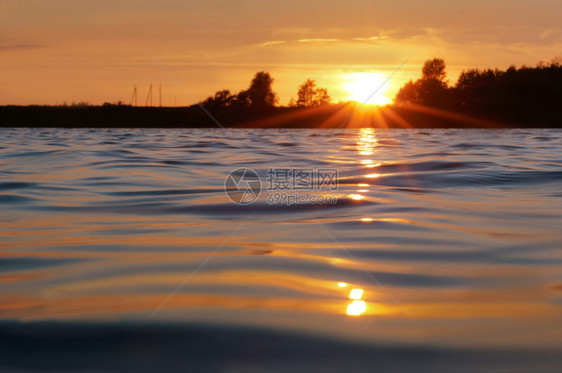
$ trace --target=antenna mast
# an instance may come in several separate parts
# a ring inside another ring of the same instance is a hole
[[[138,86],[134,85],[133,95],[131,99],[131,104],[129,105],[132,105],[134,101],[134,107],[135,106],[137,106],[137,87]]]
[[[148,94],[146,101],[145,106],[148,106],[148,103],[150,99],[150,105],[152,108],[152,84],[150,84],[150,86]]]

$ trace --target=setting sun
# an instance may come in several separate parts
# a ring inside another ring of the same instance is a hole
[[[384,74],[373,72],[361,72],[359,73],[352,73],[344,75],[344,80],[343,87],[349,94],[348,99],[362,103],[374,105],[386,105],[391,103],[392,99],[387,96],[389,88],[389,82],[384,83],[387,78]]]

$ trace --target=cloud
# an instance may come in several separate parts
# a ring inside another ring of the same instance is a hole
[[[373,36],[369,37],[358,37],[352,38],[352,40],[357,41],[375,41],[388,38],[388,36]]]
[[[287,42],[283,40],[278,40],[280,41],[271,41],[262,43],[257,46],[261,47],[265,47],[274,45],[283,44]]]
[[[299,39],[298,42],[305,43],[324,42],[335,42],[340,41],[340,39],[326,38],[311,38],[309,39]]]
[[[545,30],[540,34],[539,39],[543,40],[546,39],[553,37],[553,36],[556,37],[562,36],[562,29],[556,29],[550,28]]]

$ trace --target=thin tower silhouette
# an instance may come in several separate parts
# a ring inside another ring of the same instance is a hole
[[[146,101],[145,105],[147,108],[149,100],[150,100],[150,105],[152,108],[152,84],[150,84],[150,86]]]
[[[130,105],[133,105],[133,101],[134,102],[134,106],[137,106],[137,87],[138,86],[134,85],[133,95],[132,96]]]

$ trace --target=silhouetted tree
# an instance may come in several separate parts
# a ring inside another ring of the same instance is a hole
[[[258,72],[254,77],[249,88],[234,95],[228,90],[223,90],[216,92],[214,96],[209,97],[201,103],[208,109],[212,110],[221,108],[232,107],[238,108],[251,107],[255,109],[263,109],[274,106],[278,100],[277,95],[273,92],[272,87],[273,79],[268,72]]]
[[[131,105],[127,105],[120,100],[115,103],[105,102],[101,105],[105,107],[120,106],[129,106]]]
[[[418,86],[418,82],[414,82],[411,80],[401,88],[397,94],[396,98],[396,102],[400,103],[404,102],[419,103],[418,93],[419,89]]]
[[[233,98],[229,90],[221,90],[216,93],[214,99],[217,104],[224,107],[230,106],[231,103]]]
[[[319,105],[323,105],[331,103],[331,98],[328,93],[328,90],[325,88],[318,88],[316,94],[316,101],[318,104]]]
[[[258,109],[262,109],[275,106],[278,101],[277,95],[273,92],[272,87],[274,80],[269,73],[263,71],[255,74],[255,75],[247,92],[247,94],[240,98],[248,99],[251,106]]]
[[[503,89],[500,88],[499,80],[503,73],[497,70],[493,70],[489,69],[481,71],[477,69],[474,69],[462,72],[457,81],[456,87],[459,106],[465,109],[476,110],[483,110],[487,111],[491,106],[497,106],[496,101],[501,98],[497,96],[502,94]],[[510,71],[513,73],[514,69]]]
[[[331,99],[326,88],[316,88],[316,84],[314,80],[307,79],[303,84],[299,86],[298,93],[298,99],[296,105],[300,107],[310,107],[322,105],[330,103]]]
[[[445,83],[446,73],[446,65],[444,60],[439,58],[435,58],[431,60],[427,60],[424,64],[422,68],[422,80],[436,80],[440,82]]]
[[[298,91],[298,95],[297,106],[304,107],[312,106],[313,101],[316,89],[316,85],[314,81],[308,78],[303,84],[299,86]]]
[[[418,100],[420,104],[433,107],[444,107],[448,106],[449,102],[449,94],[447,85],[443,82],[436,79],[431,78],[429,79],[421,79],[418,84]]]
[[[409,102],[428,106],[439,107],[444,107],[448,105],[450,100],[450,96],[445,78],[446,78],[445,63],[443,59],[434,58],[425,62],[422,69],[422,77],[415,82],[410,81],[403,87],[399,91],[396,97],[396,102]]]
[[[249,107],[251,104],[251,100],[249,94],[247,90],[239,92],[234,98],[233,101],[233,106],[240,107]]]
[[[206,99],[202,104],[208,109],[214,109],[227,107],[231,106],[235,97],[231,94],[229,90],[222,90],[216,92],[214,96]]]

